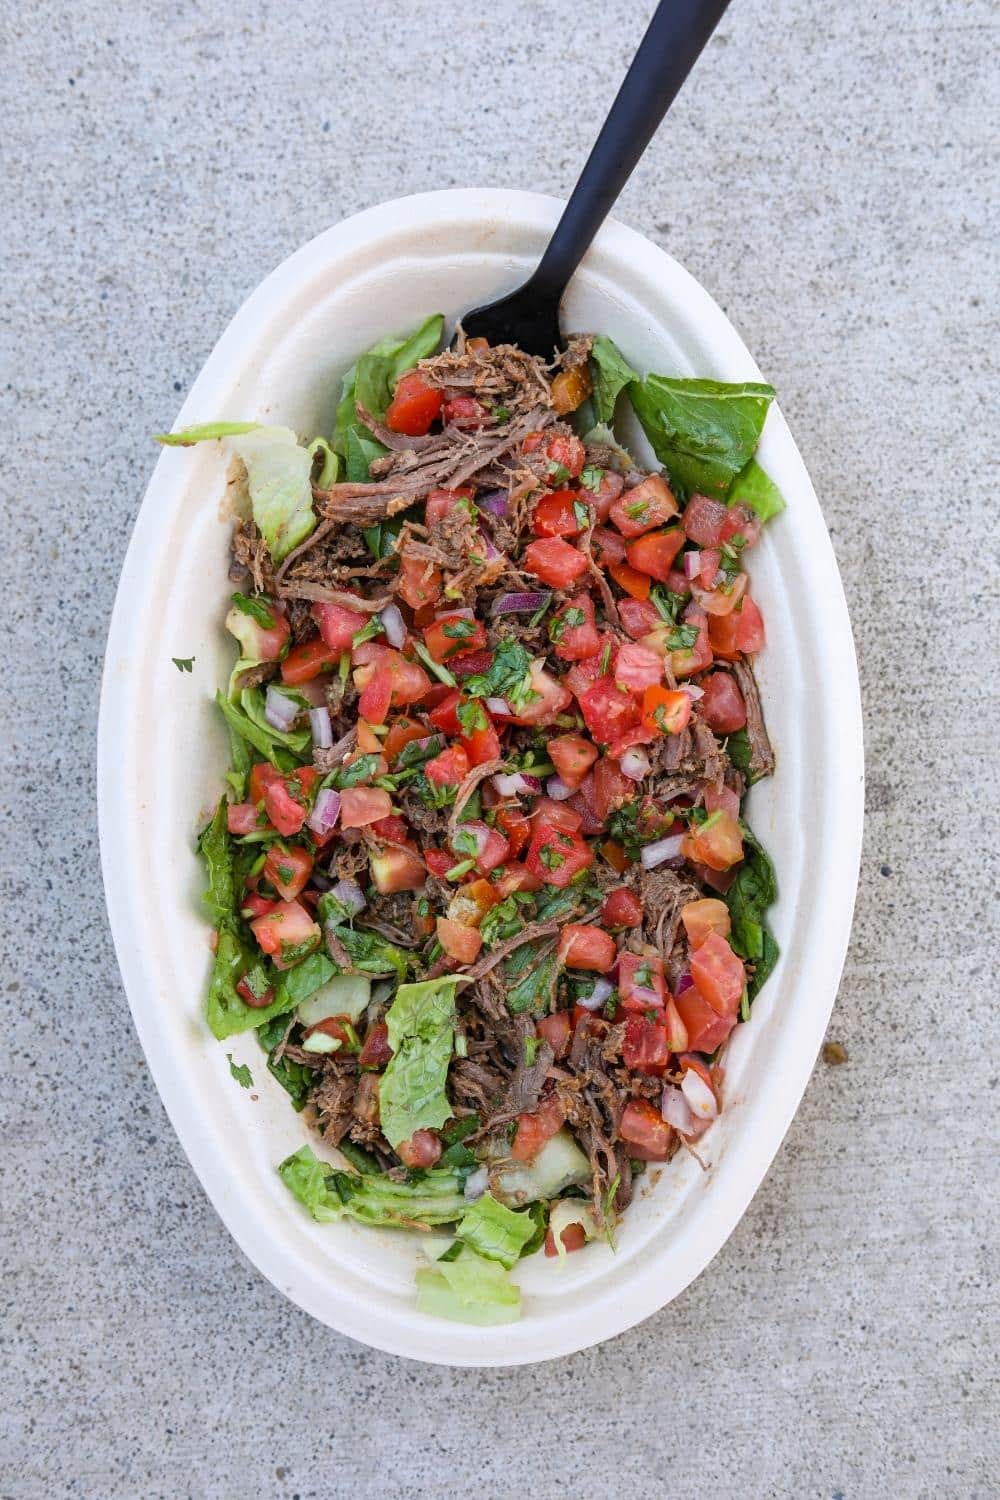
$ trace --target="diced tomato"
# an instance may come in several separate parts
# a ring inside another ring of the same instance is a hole
[[[439,616],[423,633],[428,653],[436,662],[443,663],[453,657],[484,649],[488,645],[485,627],[481,622],[456,613]]]
[[[678,526],[669,529],[650,532],[629,543],[626,550],[628,564],[639,572],[664,583],[670,574],[674,560],[685,539],[683,531]]]
[[[600,643],[601,649],[594,654],[573,664],[561,679],[562,683],[577,699],[596,681],[603,676],[609,675],[612,669],[618,646],[617,640],[608,633],[601,637]],[[607,655],[607,672],[605,672],[605,651]]]
[[[737,536],[743,536],[745,548],[753,547],[759,539],[761,524],[752,510],[743,505],[728,505],[726,517],[720,531],[720,542],[725,543]]]
[[[520,863],[509,863],[504,869],[494,887],[500,900],[518,891],[535,891],[541,889],[543,882],[539,876]]]
[[[373,754],[384,760],[381,740],[367,720],[359,717],[356,730],[356,746],[358,755],[366,755]],[[353,755],[349,759],[349,763],[358,757]],[[384,774],[381,768],[377,774]]]
[[[710,616],[727,616],[737,608],[744,594],[748,581],[747,573],[739,572],[731,582],[722,582],[716,587],[708,589],[693,583],[691,587],[693,600]]]
[[[467,820],[458,825],[452,844],[457,860],[475,857],[477,869],[485,875],[505,862],[510,852],[510,845],[502,833],[479,820]],[[479,853],[473,853],[464,846],[473,840]]]
[[[392,678],[387,668],[380,667],[358,669],[354,674],[355,686],[361,686],[359,678],[363,673],[365,678],[358,702],[358,707],[361,714],[372,723],[384,723],[392,703]]]
[[[534,825],[531,843],[525,857],[526,867],[545,882],[560,888],[566,887],[576,874],[592,865],[594,853],[578,834],[554,827],[545,821],[540,821]]]
[[[730,812],[718,808],[705,823],[692,825],[684,840],[682,851],[687,858],[696,863],[705,865],[714,870],[726,870],[744,858],[742,837],[737,819]]]
[[[284,901],[293,901],[306,886],[314,864],[313,855],[303,848],[274,842],[268,850],[262,874],[265,880],[270,883]]]
[[[624,477],[616,471],[611,469],[601,471],[602,475],[597,491],[581,486],[581,494],[591,502],[599,519],[603,521],[608,519],[612,506],[624,489]]]
[[[682,597],[688,596],[690,592],[690,584],[684,572],[675,566],[669,574],[665,585],[668,591]]]
[[[700,546],[709,547],[719,545],[722,538],[722,530],[727,518],[727,506],[704,495],[696,493],[691,495],[684,512],[682,519],[683,528],[688,538]]]
[[[581,815],[565,801],[558,801],[541,794],[535,800],[529,814],[532,831],[543,821],[551,828],[572,832],[580,830],[582,823]]]
[[[353,828],[371,825],[390,815],[392,808],[391,798],[388,792],[381,788],[366,786],[356,786],[343,789],[341,795],[340,824],[341,828]]]
[[[386,1022],[380,1021],[370,1027],[367,1033],[358,1058],[358,1064],[362,1069],[371,1068],[380,1070],[387,1065],[393,1054],[388,1039],[388,1028]]]
[[[271,911],[251,921],[250,926],[262,951],[274,957],[280,968],[290,950],[296,950],[308,944],[318,944],[321,936],[320,929],[306,908],[297,901],[278,903]]]
[[[249,981],[249,976],[246,975],[236,983],[236,991],[248,1006],[254,1009],[260,1009],[265,1008],[272,1003],[275,997],[275,990],[273,985],[262,986],[256,991]]]
[[[332,667],[339,658],[340,652],[333,651],[319,635],[292,648],[281,664],[281,676],[283,681],[291,686],[311,680]]]
[[[711,931],[690,955],[691,978],[696,989],[719,1015],[735,1015],[745,987],[746,977],[743,962],[733,951],[728,941],[716,931]]]
[[[630,1012],[639,1012],[663,1009],[666,992],[662,960],[656,956],[636,954],[623,949],[619,955],[619,977],[618,986],[623,1007]]]
[[[451,745],[425,764],[424,773],[428,780],[439,786],[451,785],[458,786],[469,771],[469,758],[465,749],[460,745]]]
[[[550,723],[572,703],[572,693],[539,663],[535,662],[531,666],[529,683],[531,691],[538,696],[520,708],[513,722],[519,725],[544,725]]]
[[[369,616],[363,612],[351,610],[340,605],[320,602],[313,606],[312,613],[318,624],[321,637],[331,651],[339,655],[352,649],[354,635],[365,627]]]
[[[373,882],[380,893],[387,894],[421,889],[425,882],[427,873],[424,861],[416,851],[407,847],[393,844],[386,846],[377,852],[370,852],[369,863]]]
[[[751,655],[763,648],[765,641],[763,620],[758,607],[749,595],[745,595],[739,608],[724,616],[713,615],[709,618],[708,626],[709,639],[714,652],[725,660],[736,660],[739,652]]]
[[[745,726],[747,719],[745,702],[741,691],[731,672],[717,671],[707,675],[700,684],[704,692],[698,707],[699,714],[714,732],[721,734],[729,734],[737,731]]]
[[[268,785],[275,780],[280,779],[282,773],[268,761],[255,762],[251,769],[249,779],[249,799],[255,805],[259,805],[263,800]]]
[[[440,916],[436,919],[436,936],[445,954],[462,964],[472,963],[478,955],[482,945],[482,938],[477,928]]]
[[[532,530],[540,537],[560,537],[575,536],[589,524],[589,508],[575,490],[561,489],[545,493],[536,505],[532,520]],[[583,513],[582,519],[573,507],[579,505]]]
[[[690,647],[672,650],[671,656],[672,669],[676,677],[689,676],[701,671],[712,663],[712,650],[709,642],[707,617],[691,604],[684,610],[682,626],[694,627],[698,633],[695,640]]]
[[[609,745],[608,752],[614,759],[620,760],[629,749],[651,743],[656,737],[656,733],[643,725],[639,724],[628,730]]]
[[[593,773],[594,779],[594,797],[596,813],[602,821],[606,821],[610,813],[635,797],[635,784],[623,774],[617,761],[604,755],[595,764]]]
[[[594,557],[603,567],[612,564],[620,564],[625,562],[626,550],[624,539],[617,533],[603,527],[595,527],[591,540],[591,549]]]
[[[442,413],[444,422],[462,429],[478,428],[485,423],[487,415],[484,407],[472,396],[462,394],[449,397],[444,403]]]
[[[640,600],[629,598],[619,602],[618,609],[623,628],[634,640],[638,640],[666,623],[655,606],[648,600]]]
[[[633,1147],[631,1154],[648,1161],[659,1161],[666,1160],[672,1136],[672,1127],[664,1121],[659,1111],[646,1099],[630,1099],[624,1108],[619,1128],[619,1135]]]
[[[723,784],[715,786],[708,784],[704,789],[704,803],[706,812],[710,814],[720,809],[729,813],[734,819],[738,819],[740,811],[740,799],[735,790]]]
[[[658,1020],[652,1020],[642,1015],[630,1015],[626,1021],[623,1042],[623,1061],[629,1069],[646,1074],[662,1074],[669,1060],[670,1051],[665,1025]]]
[[[667,995],[663,1020],[665,1027],[668,1047],[671,1052],[682,1052],[688,1047],[688,1036],[686,1027],[680,1016],[673,996]]]
[[[456,862],[455,856],[449,851],[434,849],[424,849],[423,855],[428,871],[438,879],[443,879]]]
[[[580,709],[587,727],[596,742],[604,744],[611,743],[638,723],[639,711],[634,699],[628,691],[620,688],[610,678],[601,677],[579,698]]]
[[[631,862],[626,855],[623,846],[614,840],[607,840],[600,845],[602,854],[607,862],[617,873],[623,874]]]
[[[443,392],[431,386],[420,371],[414,370],[402,375],[397,382],[392,400],[386,412],[385,423],[390,430],[410,436],[425,435],[442,410]]]
[[[728,1037],[736,1023],[736,1013],[720,1015],[695,986],[691,986],[673,998],[675,1007],[686,1032],[686,1046],[693,1051],[711,1053]]]
[[[428,494],[425,507],[425,524],[430,528],[450,515],[457,504],[464,503],[467,514],[471,517],[471,504],[474,494],[474,489],[467,487],[455,489],[433,489]]]
[[[575,596],[554,616],[549,625],[549,635],[554,645],[555,654],[563,660],[576,661],[590,657],[600,650],[600,637],[596,627],[594,602],[588,594],[582,593]]]
[[[552,1094],[541,1099],[537,1111],[518,1114],[516,1131],[511,1150],[511,1157],[517,1161],[531,1161],[551,1137],[555,1135],[562,1126],[565,1116],[563,1105],[556,1094]]]
[[[624,886],[610,891],[606,897],[601,909],[601,920],[610,928],[627,928],[638,927],[642,920],[643,914],[642,904],[636,893],[628,887]]]
[[[562,1057],[568,1049],[570,1041],[571,1027],[569,1014],[565,1011],[558,1011],[540,1020],[537,1024],[537,1033],[540,1039],[547,1042],[551,1047],[556,1058]]]
[[[700,568],[698,577],[701,585],[704,589],[712,589],[721,559],[721,550],[715,546],[711,548],[703,548],[697,555]]]
[[[400,596],[415,612],[435,603],[441,596],[443,579],[440,569],[425,559],[404,555],[400,558],[400,579],[398,590]]]
[[[412,1169],[427,1169],[433,1167],[442,1154],[442,1144],[436,1133],[428,1129],[419,1129],[407,1140],[400,1142],[396,1148],[397,1152],[404,1164]]]
[[[611,935],[599,927],[589,924],[569,923],[562,929],[558,951],[558,961],[569,968],[605,973],[613,967],[617,956],[616,945]]]
[[[287,616],[275,605],[267,601],[259,601],[263,610],[269,614],[272,621],[270,627],[262,624],[234,603],[226,618],[226,627],[241,644],[241,656],[260,662],[278,660],[288,644],[290,633],[290,623]]]
[[[549,755],[555,766],[560,778],[566,786],[575,789],[581,784],[598,755],[597,749],[592,743],[578,735],[567,734],[555,738],[549,741],[547,747]]]
[[[498,733],[491,723],[487,723],[485,727],[478,728],[470,735],[461,735],[461,744],[466,749],[471,766],[482,765],[500,758],[501,752],[501,743]]]
[[[597,815],[593,774],[589,773],[583,780],[576,791],[563,805],[571,807],[581,818],[580,831],[586,838],[603,831],[604,819]]]
[[[474,675],[480,675],[488,671],[493,661],[493,653],[488,650],[478,650],[457,656],[449,661],[449,667],[455,678],[462,679]]]
[[[529,544],[523,553],[522,568],[554,588],[566,588],[588,571],[587,561],[583,553],[560,538],[554,537],[540,539]]]
[[[674,814],[650,796],[644,796],[641,801],[636,821],[636,828],[638,836],[643,843],[661,838],[671,832],[674,820]]]
[[[410,831],[405,819],[397,814],[390,814],[371,825],[371,830],[378,839],[395,844],[403,844],[410,838]]]
[[[675,516],[678,511],[677,503],[666,481],[659,475],[651,475],[631,489],[625,489],[610,507],[610,519],[623,535],[630,538],[635,538],[661,525]]]
[[[241,910],[242,914],[249,919],[263,916],[277,907],[278,902],[267,898],[254,891],[247,891],[242,899]]]
[[[284,775],[269,767],[273,774],[267,777],[262,793],[267,817],[271,824],[286,838],[300,832],[308,814],[311,789],[318,778],[318,773],[311,767],[303,767]]]
[[[568,1254],[584,1248],[587,1242],[587,1235],[584,1226],[579,1223],[568,1223],[560,1232],[560,1239],[563,1249]],[[546,1232],[544,1244],[544,1253],[546,1257],[554,1258],[559,1254],[553,1231],[550,1227]]]
[[[370,679],[369,674],[383,670],[388,673],[391,685],[391,706],[399,707],[421,700],[431,687],[431,680],[422,667],[406,658],[398,651],[374,642],[366,642],[353,649],[351,661],[355,669],[353,674],[355,684],[361,691]],[[371,723],[383,723],[384,719],[376,718],[365,711],[363,705],[359,704],[361,715]]]
[[[651,686],[646,689],[643,696],[642,715],[643,725],[654,732],[665,735],[681,733],[691,719],[692,701],[688,694],[679,690],[669,690],[659,686]]]
[[[611,576],[628,595],[637,600],[646,600],[649,596],[651,585],[650,576],[643,572],[639,572],[627,562],[614,562],[609,565],[607,570]]]
[[[660,684],[663,677],[663,659],[646,645],[632,642],[621,644],[614,666],[614,680],[617,685],[623,686],[633,693],[638,693]]]
[[[546,453],[551,463],[559,466],[567,471],[569,477],[575,479],[579,477],[586,460],[586,450],[580,438],[572,434],[559,434],[549,440],[546,446]],[[558,482],[564,482],[561,475]]]
[[[429,712],[428,717],[436,729],[449,736],[457,736],[463,731],[457,715],[458,705],[464,701],[463,695],[459,689],[446,689],[440,701]]]
[[[253,802],[247,802],[238,804],[228,804],[227,809],[227,826],[229,834],[238,835],[245,835],[256,831],[258,826],[257,820],[258,816],[257,808]]]
[[[390,763],[394,762],[407,743],[427,737],[427,727],[417,720],[399,716],[392,724],[382,743],[383,754]]]
[[[691,949],[697,949],[711,933],[715,933],[724,938],[728,938],[731,928],[731,922],[729,910],[724,902],[715,898],[701,898],[685,904],[681,911],[681,918]]]
[[[495,822],[507,839],[510,847],[510,857],[517,858],[530,840],[531,827],[528,818],[519,809],[508,807],[501,807],[497,810]]]

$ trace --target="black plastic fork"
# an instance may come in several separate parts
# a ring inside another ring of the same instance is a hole
[[[548,359],[562,344],[559,322],[560,303],[568,283],[728,5],[729,0],[661,0],[538,267],[528,281],[512,293],[467,313],[461,322],[468,337],[485,337],[491,344],[510,343]]]

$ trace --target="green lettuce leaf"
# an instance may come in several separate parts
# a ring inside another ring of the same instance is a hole
[[[340,1171],[317,1159],[309,1146],[303,1146],[279,1165],[278,1172],[285,1185],[320,1223],[348,1217],[369,1225],[384,1227],[408,1227],[416,1223],[432,1227],[452,1223],[460,1218],[466,1206],[459,1175],[455,1171],[438,1169],[410,1174],[406,1180],[398,1182],[381,1173]]]
[[[754,511],[761,522],[765,522],[785,509],[785,501],[780,490],[755,459],[751,458],[734,483],[727,497],[727,503],[731,505],[739,503],[748,506]]]
[[[276,999],[283,1001],[282,1011],[293,1009],[307,1000],[327,983],[337,971],[335,966],[326,955],[315,951],[294,967],[282,973],[276,987]]]
[[[170,434],[154,434],[154,440],[165,446],[192,446],[200,441],[213,440],[241,435],[257,430],[260,424],[253,422],[219,422],[191,426]]]
[[[347,432],[345,440],[346,464],[346,480],[352,483],[367,483],[370,478],[370,464],[388,451],[384,446],[368,434],[367,429],[352,428]]]
[[[310,740],[309,729],[284,732],[276,729],[267,722],[265,715],[265,695],[259,687],[241,691],[239,705],[231,703],[224,692],[217,693],[216,701],[232,732],[268,759],[279,769],[287,771],[300,764],[306,753]]]
[[[245,465],[254,521],[266,541],[272,560],[278,564],[311,533],[316,523],[312,502],[311,472],[314,460],[307,448],[300,445],[294,432],[286,427],[259,427],[229,439],[229,445]]]
[[[637,372],[628,364],[612,340],[602,334],[594,339],[591,351],[591,371],[593,383],[592,400],[597,423],[610,425],[613,421],[617,399],[624,388],[639,379]]]
[[[717,498],[725,498],[738,475],[745,469],[755,451],[774,392],[771,386],[757,383],[731,384],[708,380],[691,380],[652,375],[628,387],[634,410],[655,453],[674,481],[688,493],[699,492]]]
[[[359,431],[377,451],[373,456],[387,451],[374,441],[356,415],[356,403],[361,402],[372,416],[382,419],[400,375],[437,350],[440,344],[444,323],[443,315],[436,314],[429,317],[411,333],[401,338],[388,337],[379,341],[344,374],[331,446],[347,461],[349,481],[360,482],[368,478],[367,466],[360,478],[350,472],[351,454],[348,447],[348,433]]]
[[[225,798],[221,798],[213,816],[198,838],[198,849],[205,862],[208,876],[208,884],[203,894],[203,899],[208,908],[213,926],[234,925],[236,918],[236,896],[233,851],[228,830],[227,803]]]
[[[457,1227],[457,1234],[469,1249],[510,1269],[522,1254],[525,1248],[536,1236],[537,1225],[531,1212],[527,1210],[515,1211],[503,1205],[487,1192],[468,1207]]]
[[[394,1053],[383,1074],[380,1089],[380,1114],[382,1131],[393,1147],[410,1138],[417,1129],[440,1127],[453,1115],[445,1087],[454,1044],[455,992],[459,984],[469,982],[460,976],[443,976],[435,980],[400,985],[386,1016],[389,1044]]]
[[[746,824],[741,823],[745,852],[745,857],[724,897],[730,913],[731,925],[730,943],[736,953],[754,965],[754,973],[748,978],[747,992],[749,1001],[753,1000],[772,970],[779,956],[778,946],[766,924],[766,912],[777,897],[777,887],[773,863],[758,839]]]
[[[434,1269],[419,1270],[416,1274],[418,1311],[453,1321],[482,1326],[503,1324],[519,1320],[521,1308],[520,1289],[509,1280],[505,1270],[493,1261],[482,1258],[466,1250],[455,1261],[437,1261]]]

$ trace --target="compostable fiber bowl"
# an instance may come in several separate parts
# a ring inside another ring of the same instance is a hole
[[[312,1221],[281,1185],[274,1166],[310,1137],[249,1034],[219,1046],[202,1019],[210,960],[194,836],[221,790],[229,749],[212,695],[229,673],[234,649],[221,628],[228,597],[227,458],[217,444],[161,452],[128,548],[109,634],[101,701],[98,788],[102,858],[110,920],[126,992],[153,1078],[193,1168],[235,1240],[272,1283],[309,1313],[355,1339],[404,1356],[454,1365],[511,1365],[559,1356],[611,1337],[664,1306],[707,1266],[742,1216],[783,1138],[806,1085],[835,997],[849,933],[858,870],[863,799],[860,700],[850,625],[832,548],[808,474],[779,410],[771,408],[758,456],[785,493],[788,510],[768,526],[750,561],[753,591],[765,614],[769,643],[757,662],[763,701],[777,756],[777,774],[750,793],[750,819],[775,860],[781,894],[771,919],[783,956],[726,1053],[725,1111],[700,1144],[707,1172],[685,1153],[643,1180],[611,1248],[596,1242],[563,1266],[538,1255],[518,1265],[524,1312],[517,1325],[481,1329],[428,1318],[414,1309],[414,1271],[426,1261],[426,1236]],[[177,426],[221,418],[283,423],[308,436],[330,431],[342,371],[380,336],[410,328],[429,312],[444,311],[448,320],[518,284],[537,260],[561,210],[557,200],[517,191],[461,190],[424,194],[381,205],[329,229],[283,263],[245,302],[214,349],[178,415]],[[723,312],[686,270],[641,236],[613,220],[604,227],[569,288],[562,326],[610,334],[639,370],[738,381],[762,376]],[[255,1085],[245,1092],[231,1078],[226,1052],[251,1067]],[[177,671],[174,658],[195,658],[191,674]]]

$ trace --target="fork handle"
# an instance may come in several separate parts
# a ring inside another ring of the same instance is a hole
[[[661,0],[655,12],[554,233],[530,283],[559,299],[728,5],[729,0]]]

